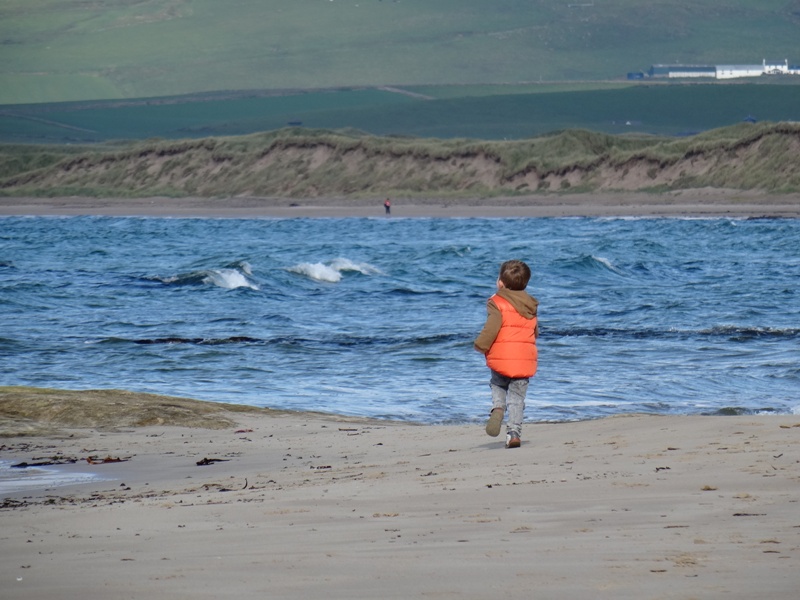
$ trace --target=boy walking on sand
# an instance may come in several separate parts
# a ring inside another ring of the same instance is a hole
[[[527,264],[519,260],[510,260],[502,263],[497,283],[497,292],[487,302],[487,318],[483,328],[474,343],[474,348],[485,355],[487,365],[491,371],[490,385],[492,396],[492,408],[485,432],[495,438],[500,432],[505,413],[508,412],[506,448],[519,448],[526,394],[530,377],[536,373],[538,357],[536,343],[538,332],[537,311],[539,302],[525,291],[531,276],[531,271]]]

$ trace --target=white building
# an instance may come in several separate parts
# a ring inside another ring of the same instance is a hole
[[[763,62],[763,72],[766,74],[788,74],[790,70],[787,58],[783,63],[768,63],[765,59]]]
[[[768,62],[765,58],[760,65],[756,64],[744,65],[718,65],[714,66],[698,65],[652,65],[648,73],[649,77],[660,78],[692,78],[707,77],[719,79],[727,79],[759,77],[763,75],[800,75],[800,65],[789,65],[788,58],[781,62]]]
[[[713,78],[716,76],[715,67],[711,66],[697,65],[652,65],[649,71],[649,77],[684,78],[693,78],[708,77]]]
[[[728,79],[748,77],[757,77],[764,74],[764,65],[716,65],[716,79]]]
[[[719,79],[727,79],[747,77],[757,77],[763,75],[773,75],[796,74],[794,67],[790,67],[787,58],[782,62],[767,62],[765,58],[760,65],[716,65],[716,77]]]

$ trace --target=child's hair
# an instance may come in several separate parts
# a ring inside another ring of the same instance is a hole
[[[500,268],[499,278],[507,289],[514,290],[523,290],[526,288],[531,276],[531,271],[527,264],[520,260],[510,260],[503,263]]]

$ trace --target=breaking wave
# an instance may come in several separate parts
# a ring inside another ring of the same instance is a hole
[[[370,275],[383,274],[380,270],[373,266],[366,263],[356,263],[346,258],[337,258],[326,264],[321,262],[313,263],[303,262],[288,268],[286,271],[304,276],[317,281],[332,283],[338,283],[342,278],[344,272],[354,272],[366,275]]]
[[[260,290],[259,286],[251,280],[252,274],[251,266],[245,261],[239,261],[221,268],[200,270],[164,277],[153,277],[149,279],[168,285],[181,286],[204,286],[211,285],[225,289],[248,288],[254,290]]]
[[[556,265],[569,271],[588,272],[607,272],[619,275],[624,275],[623,271],[614,265],[612,261],[604,257],[585,254],[575,257],[554,261]]]

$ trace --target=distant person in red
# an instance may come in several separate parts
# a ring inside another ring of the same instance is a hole
[[[391,212],[391,203],[389,199],[387,198],[384,203],[385,212],[388,216]]]

